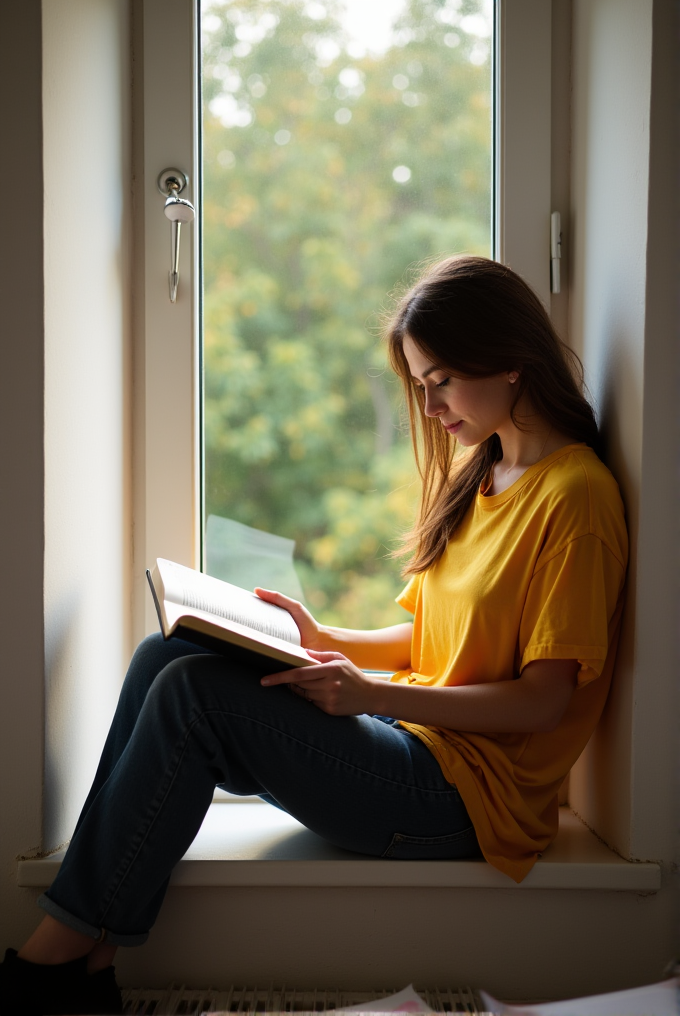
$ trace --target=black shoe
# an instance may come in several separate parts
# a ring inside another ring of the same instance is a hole
[[[5,960],[0,966],[0,1016],[75,1016],[79,1014],[115,1016],[122,1013],[122,997],[115,981],[114,967],[110,967],[91,975],[87,973],[87,961],[85,957],[64,964],[52,965],[35,964],[19,958],[15,950],[8,949],[5,954]]]
[[[116,982],[115,975],[115,970],[113,966],[109,967],[95,973],[86,975],[89,986],[89,1007],[87,1011],[88,1016],[116,1016],[123,1013],[123,1005],[121,992]]]

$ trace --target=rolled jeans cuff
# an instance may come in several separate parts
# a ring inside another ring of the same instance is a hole
[[[39,907],[56,920],[79,933],[92,938],[99,944],[128,947],[139,946],[145,943],[149,936],[149,932],[138,934],[120,934],[104,928],[94,926],[69,913],[49,898],[46,894],[42,894],[37,901]]]

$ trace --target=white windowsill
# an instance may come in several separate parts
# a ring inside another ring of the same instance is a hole
[[[174,872],[170,884],[183,887],[214,886],[443,887],[513,889],[586,889],[653,892],[661,887],[660,865],[653,863],[634,863],[623,860],[593,835],[568,808],[561,808],[560,831],[557,838],[520,886],[484,861],[393,861],[353,854],[330,845],[289,816],[272,807],[240,803],[216,803],[211,806],[199,834]],[[63,851],[42,859],[19,861],[18,884],[25,887],[47,887],[55,877],[63,856]]]

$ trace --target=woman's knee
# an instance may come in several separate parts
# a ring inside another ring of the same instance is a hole
[[[186,656],[172,660],[158,673],[150,692],[153,697],[163,701],[182,699],[186,708],[193,706],[203,709],[224,708],[263,693],[258,677],[246,667],[232,664],[227,658],[216,655],[206,655]]]
[[[129,665],[121,695],[125,699],[131,696],[139,708],[144,700],[157,677],[171,662],[187,653],[187,644],[177,640],[166,640],[159,634],[152,634],[143,639],[136,648]]]
[[[136,648],[131,661],[128,673],[148,679],[152,681],[164,668],[175,660],[189,656],[205,656],[208,651],[179,639],[171,638],[166,640],[158,632],[144,638]]]

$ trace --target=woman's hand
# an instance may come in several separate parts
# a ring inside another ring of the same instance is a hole
[[[299,630],[302,647],[307,649],[322,648],[321,633],[322,629],[308,610],[299,602],[278,592],[257,587],[253,590],[260,598],[284,609],[290,613]]]
[[[379,711],[377,704],[380,690],[384,682],[379,679],[368,677],[341,653],[309,650],[310,656],[318,661],[318,665],[300,668],[269,675],[261,679],[262,686],[287,684],[294,693],[306,699],[330,715],[342,716],[346,715],[373,714]]]
[[[333,652],[351,660],[357,667],[392,672],[410,667],[412,627],[410,622],[373,630],[356,630],[333,627],[319,624],[301,603],[281,593],[257,587],[254,592],[261,598],[288,611],[299,629],[302,646],[306,649]]]

